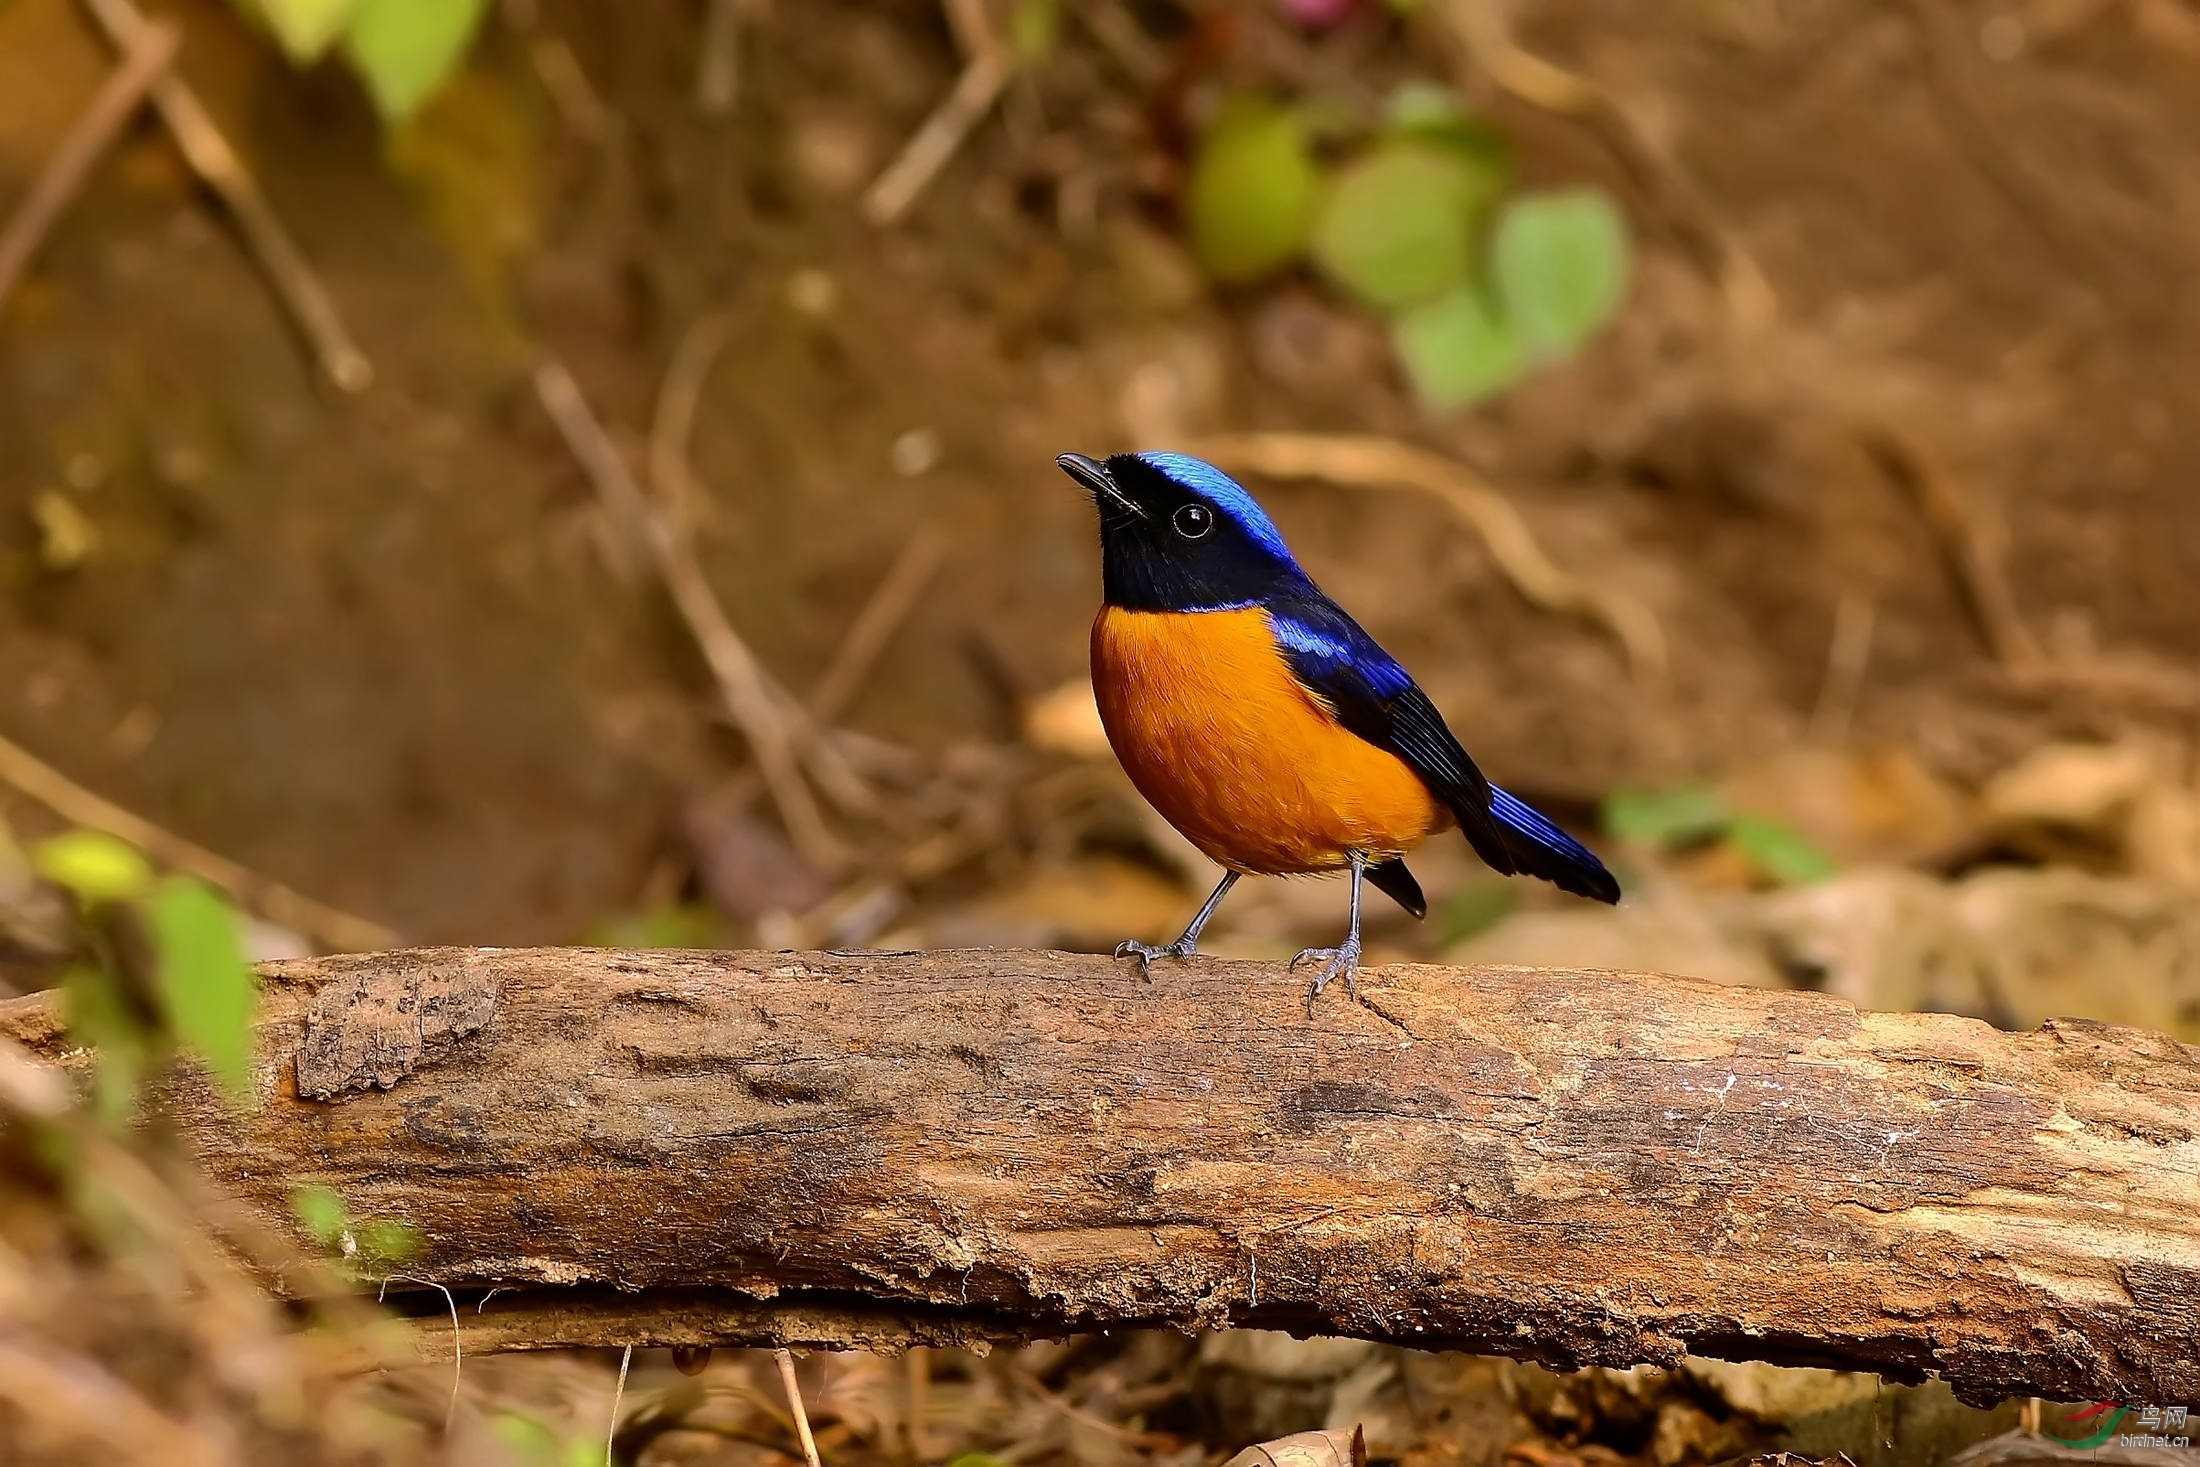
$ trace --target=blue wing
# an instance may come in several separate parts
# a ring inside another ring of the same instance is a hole
[[[1345,612],[1309,585],[1305,591],[1272,600],[1267,609],[1270,625],[1298,682],[1323,701],[1351,733],[1404,759],[1449,808],[1482,861],[1502,874],[1530,874],[1550,881],[1567,891],[1606,902],[1618,901],[1619,886],[1596,857],[1534,809],[1488,782],[1411,676]]]

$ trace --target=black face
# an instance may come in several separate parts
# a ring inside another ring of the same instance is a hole
[[[1244,491],[1212,469],[1194,460],[1175,460],[1210,480],[1200,488],[1137,455],[1117,454],[1102,462],[1078,454],[1063,454],[1058,466],[1091,491],[1100,516],[1105,600],[1111,606],[1144,611],[1218,610],[1252,605],[1304,579],[1272,525]]]

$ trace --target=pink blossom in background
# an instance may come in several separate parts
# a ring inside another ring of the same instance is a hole
[[[1297,24],[1313,30],[1327,29],[1341,23],[1357,5],[1358,0],[1279,0],[1280,8]]]

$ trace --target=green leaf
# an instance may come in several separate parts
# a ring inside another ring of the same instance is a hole
[[[234,915],[226,901],[204,883],[188,878],[171,878],[160,885],[145,903],[145,914],[157,959],[158,989],[176,1038],[203,1061],[211,1075],[233,1099],[244,1100],[251,1094],[252,1025],[256,996],[255,978],[246,963]]]
[[[1493,269],[1502,310],[1533,359],[1544,362],[1570,355],[1614,314],[1626,294],[1630,248],[1623,218],[1607,196],[1595,189],[1525,194],[1511,201],[1498,217],[1492,244]]]
[[[408,1261],[419,1254],[422,1244],[420,1233],[408,1224],[393,1220],[379,1219],[366,1222],[355,1230],[362,1261],[376,1263],[391,1263]]]
[[[1017,0],[1009,16],[1008,32],[1011,49],[1018,59],[1027,65],[1042,61],[1053,53],[1059,37],[1062,0]]]
[[[1471,284],[1463,284],[1447,294],[1408,309],[1393,323],[1392,344],[1420,401],[1433,411],[1445,412],[1466,406],[1516,381],[1527,370],[1527,355],[1507,324],[1491,310],[1483,294]]]
[[[1187,186],[1186,219],[1193,253],[1210,277],[1225,284],[1254,280],[1289,263],[1303,246],[1317,199],[1319,180],[1302,121],[1287,109],[1254,99],[1241,99],[1226,109],[1204,138]]]
[[[364,80],[384,121],[393,124],[407,119],[457,67],[477,29],[488,0],[358,0],[346,40],[347,55]]]
[[[343,1237],[350,1227],[349,1213],[340,1196],[325,1184],[304,1184],[294,1189],[290,1198],[291,1211],[303,1232],[317,1244],[332,1251],[340,1250]]]
[[[728,946],[728,935],[722,922],[709,906],[696,903],[677,903],[642,912],[617,915],[589,927],[582,940],[589,946],[628,948],[697,949]]]
[[[1415,77],[1399,83],[1390,93],[1384,102],[1384,124],[1390,129],[1402,132],[1430,131],[1441,132],[1466,121],[1467,113],[1455,92],[1442,84]]]
[[[1725,829],[1729,820],[1717,791],[1706,784],[1686,784],[1657,789],[1624,788],[1613,791],[1602,803],[1601,826],[1616,839],[1626,842],[1667,846],[1677,846],[1705,840]]]
[[[30,864],[39,877],[70,890],[85,903],[115,902],[135,897],[151,885],[154,871],[138,848],[104,832],[78,828],[43,840],[33,848]]]
[[[1311,242],[1313,258],[1327,276],[1365,303],[1385,312],[1436,296],[1464,280],[1471,268],[1475,219],[1495,197],[1502,183],[1496,174],[1465,154],[1421,139],[1406,138],[1381,145],[1340,173],[1321,206]]]
[[[490,1418],[490,1428],[496,1438],[519,1461],[546,1467],[556,1467],[562,1455],[559,1435],[551,1426],[516,1408],[504,1408]]]
[[[1786,885],[1802,885],[1826,879],[1839,870],[1834,860],[1799,831],[1778,821],[1755,815],[1737,816],[1727,829],[1727,838],[1738,852],[1767,877]]]
[[[1008,1467],[1003,1459],[993,1454],[981,1451],[966,1451],[950,1459],[945,1467]]]
[[[263,21],[293,63],[303,65],[319,58],[344,30],[354,11],[358,0],[247,0],[248,7]]]
[[[1496,926],[1516,910],[1520,900],[1522,888],[1519,883],[1500,880],[1476,880],[1457,890],[1441,904],[1437,914],[1439,944],[1446,947],[1479,935]]]
[[[131,1118],[138,1085],[148,1065],[150,1040],[121,990],[119,979],[111,970],[90,964],[74,964],[62,974],[65,1021],[72,1036],[95,1051],[93,1103],[96,1116],[108,1129],[120,1130]]]

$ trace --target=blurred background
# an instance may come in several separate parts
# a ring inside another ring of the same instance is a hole
[[[1612,911],[1483,874],[1457,839],[1419,855],[1429,920],[1371,906],[1370,957],[1658,969],[2027,1026],[2068,1013],[2199,1037],[2200,422],[2200,7],[2191,0],[677,0],[611,6],[527,0],[0,0],[0,811],[0,975],[17,994],[71,982],[89,1032],[127,1033],[134,945],[210,964],[399,943],[1106,948],[1175,934],[1214,873],[1136,800],[1100,737],[1084,666],[1099,581],[1093,513],[1053,455],[1169,447],[1209,456],[1256,489],[1314,576],[1416,673],[1485,770],[1606,853],[1630,894]],[[1505,1363],[1249,1336],[1086,1341],[994,1356],[806,1362],[829,1459],[1211,1462],[1264,1435],[1366,1419],[1376,1456],[1479,1463],[1713,1462],[1779,1448],[1923,1463],[2017,1422],[1862,1378],[1741,1368],[1554,1377]],[[8,1193],[14,1324],[165,1422],[127,1448],[0,1369],[0,1403],[47,1461],[199,1440],[214,1460],[600,1461],[617,1359],[469,1362],[445,1438],[442,1368],[348,1381],[345,1412],[298,1412],[314,1370],[279,1319],[253,1316],[271,1387],[153,1276],[84,1241],[53,1176],[29,1167]],[[769,1370],[727,1353],[692,1381],[647,1351],[624,1386],[621,1461],[783,1461],[793,1449]],[[1270,959],[1336,938],[1342,885],[1265,880],[1238,890],[1206,947]],[[221,1036],[179,1013],[143,1020],[220,1067]],[[129,1341],[170,1332],[157,1370]]]

